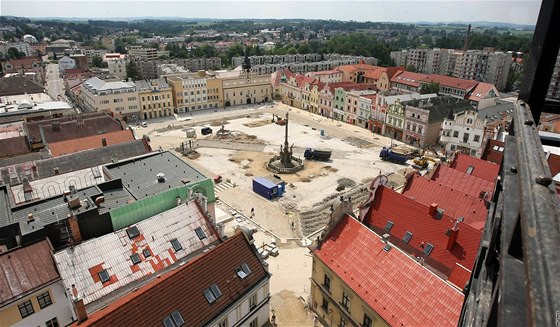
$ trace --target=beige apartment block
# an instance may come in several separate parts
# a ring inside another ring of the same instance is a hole
[[[173,94],[172,89],[164,79],[155,79],[151,80],[142,80],[135,82],[138,90],[138,96],[141,114],[141,119],[147,119],[163,117],[172,115],[174,112]]]
[[[140,111],[139,109],[138,94],[136,86],[133,82],[124,82],[116,80],[102,80],[98,77],[94,77],[84,82],[83,85],[81,95],[84,104],[90,111],[110,112],[120,115],[125,119],[135,118],[139,117]]]

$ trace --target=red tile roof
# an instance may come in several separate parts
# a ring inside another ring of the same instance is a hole
[[[402,194],[424,205],[429,206],[435,203],[449,216],[456,219],[460,217],[464,217],[464,223],[478,230],[482,230],[486,224],[487,210],[485,201],[477,197],[474,197],[431,180],[416,174],[415,173],[407,182]]]
[[[364,224],[379,234],[387,233],[384,228],[389,220],[394,223],[389,232],[393,243],[406,252],[418,257],[425,257],[426,263],[448,276],[456,263],[458,263],[472,270],[477,253],[482,234],[483,233],[464,223],[459,223],[459,232],[457,240],[451,251],[446,250],[449,237],[445,233],[454,226],[454,220],[445,212],[441,219],[437,219],[429,214],[429,207],[413,200],[403,195],[385,187],[379,187],[370,208],[369,212],[364,219]],[[435,247],[429,256],[423,255],[424,247],[429,243]],[[409,242],[405,243],[402,239],[407,231],[411,232],[413,235]]]
[[[8,61],[10,64],[14,66],[14,69],[18,69],[22,67],[27,68],[31,68],[34,61],[35,62],[40,65],[43,61],[41,56],[29,56],[27,57],[23,57],[19,59],[12,59]]]
[[[548,156],[547,161],[550,168],[551,173],[552,177],[554,177],[558,174],[560,173],[560,156],[552,153],[551,152]]]
[[[479,82],[473,80],[469,80],[453,77],[443,75],[431,74],[426,77],[427,78],[422,79],[422,82],[429,83],[435,82],[441,84],[439,85],[463,90],[468,91],[474,88]]]
[[[343,82],[339,83],[332,83],[328,84],[328,86],[333,94],[336,88],[342,88],[346,91],[355,90],[366,90],[370,89],[374,90],[378,90],[378,88],[369,84],[361,84],[350,82]]]
[[[349,286],[362,299],[390,325],[395,326],[456,326],[458,321],[463,301],[463,294],[445,282],[412,259],[407,255],[395,248],[388,251],[382,250],[385,245],[378,236],[354,219],[346,216],[338,224],[319,247],[313,251],[317,258],[325,264]]]
[[[322,71],[319,71],[310,73],[314,76],[319,75],[325,75],[338,74],[342,73],[338,70],[326,70]]]
[[[33,292],[60,278],[55,265],[52,255],[52,248],[47,239],[27,246],[17,248],[0,254],[0,286],[0,307],[12,301],[20,298],[20,296]]]
[[[482,160],[493,162],[501,166],[503,159],[504,152],[505,146],[504,142],[499,141],[490,139],[487,143],[484,151],[481,157]]]
[[[357,63],[359,64],[346,65],[340,66],[335,69],[343,71],[349,71],[351,72],[356,71],[361,71],[374,70],[380,67],[362,63]]]
[[[499,97],[500,95],[496,88],[493,84],[479,82],[476,86],[466,97],[468,100],[475,101],[479,101],[482,99],[489,97]],[[493,96],[487,96],[492,89],[494,92]]]
[[[204,326],[253,287],[264,279],[269,277],[255,251],[247,241],[243,233],[238,233],[213,249],[172,272],[166,274],[147,285],[115,301],[104,308],[90,315],[88,319],[80,324],[74,322],[73,326],[163,326],[162,320],[177,309],[183,318],[186,326]],[[217,284],[222,293],[221,297],[210,305],[202,292],[213,284]],[[239,267],[246,262],[252,272],[242,280],[236,275],[235,269]]]
[[[378,67],[375,69],[370,71],[365,74],[364,73],[364,78],[368,78],[376,80],[380,79],[382,73],[387,71],[387,68]]]
[[[450,165],[451,168],[458,170],[467,174],[470,167],[474,168],[470,174],[470,175],[484,179],[489,181],[494,182],[499,173],[500,165],[496,164],[497,163],[487,161],[477,158],[458,152],[457,152],[453,160]]]
[[[111,145],[118,144],[135,140],[134,136],[131,130],[119,130],[121,131],[110,132],[105,134],[101,134],[57,142],[48,143],[48,147],[51,153],[52,157],[57,157],[62,155],[103,147],[102,139],[105,139],[107,145]]]
[[[473,272],[460,265],[458,263],[453,269],[448,279],[448,281],[456,286],[460,289],[463,290],[469,280],[472,273]]]
[[[399,74],[394,75],[391,79],[390,81],[393,83],[403,84],[406,85],[416,87],[416,88],[420,86],[420,81],[428,77],[428,75],[424,74],[416,73],[405,71],[404,71]]]
[[[493,193],[495,183],[457,170],[444,165],[438,165],[430,179],[439,182],[451,188],[475,197],[480,197],[481,192],[488,192],[489,198]]]

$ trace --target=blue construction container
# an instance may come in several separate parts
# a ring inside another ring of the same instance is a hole
[[[258,194],[268,199],[271,199],[275,197],[279,196],[278,188],[277,184],[263,177],[257,177],[253,179],[253,191]]]

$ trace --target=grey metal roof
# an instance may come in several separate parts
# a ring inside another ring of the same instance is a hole
[[[10,223],[19,222],[22,235],[34,232],[46,225],[62,220],[66,219],[70,213],[79,214],[91,210],[97,209],[92,199],[93,198],[102,194],[101,190],[98,187],[94,186],[76,192],[75,195],[79,196],[82,201],[82,205],[74,210],[68,207],[68,202],[64,201],[64,196],[58,196],[50,199],[37,201],[37,202],[24,205],[12,209],[12,218]],[[35,221],[28,223],[28,214],[32,213]]]
[[[10,224],[11,220],[11,214],[9,208],[8,192],[7,187],[0,187],[0,226],[5,226]]]
[[[126,205],[131,202],[135,201],[133,196],[125,189],[121,187],[121,188],[112,189],[112,190],[103,191],[104,201],[99,207],[99,214],[101,215],[110,211],[121,207]]]
[[[165,152],[156,152],[142,157],[130,159],[113,164],[110,164],[105,167],[112,178],[121,178],[123,184],[136,199],[141,199],[175,187],[186,185],[181,181],[186,179],[191,183],[206,180],[207,177],[170,152]],[[165,177],[165,182],[159,182],[156,174],[163,173]]]
[[[469,101],[455,98],[450,96],[441,96],[428,99],[417,99],[409,101],[403,102],[405,105],[419,108],[427,110],[430,112],[429,117],[429,123],[443,121],[444,118],[447,117],[450,112],[454,113],[464,111],[472,108],[472,107]]]
[[[142,139],[133,141],[122,143],[76,153],[39,161],[34,164],[36,164],[38,173],[41,178],[45,178],[54,175],[54,168],[58,167],[60,174],[68,172],[87,168],[108,163],[114,159],[119,160],[137,156],[148,153],[149,149],[145,145]]]
[[[144,80],[139,80],[135,82],[138,91],[151,90],[155,87],[158,90],[165,89],[170,87],[165,80],[165,79],[161,78],[160,79]]]
[[[499,102],[494,106],[481,109],[478,112],[478,117],[485,119],[494,120],[498,118],[501,119],[501,113],[506,112],[508,116],[512,116],[514,105],[514,103],[510,102]]]

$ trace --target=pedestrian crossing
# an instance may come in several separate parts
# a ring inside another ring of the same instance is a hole
[[[230,188],[234,187],[233,183],[229,182],[222,182],[220,183],[215,185],[214,189],[216,194]]]

